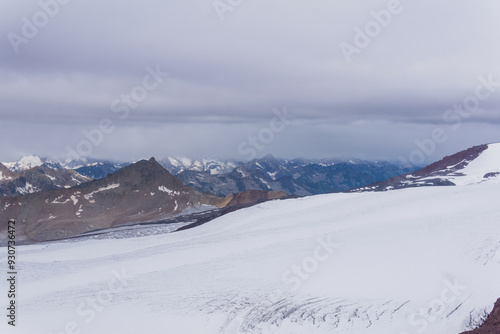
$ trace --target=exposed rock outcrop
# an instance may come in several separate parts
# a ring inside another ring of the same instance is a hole
[[[281,191],[271,191],[251,190],[242,192],[228,195],[223,199],[222,204],[223,207],[228,207],[238,205],[243,205],[256,203],[262,201],[277,199],[281,199],[287,197],[288,195]]]
[[[500,298],[496,302],[492,311],[487,318],[483,325],[476,329],[471,331],[465,332],[461,334],[500,334]]]

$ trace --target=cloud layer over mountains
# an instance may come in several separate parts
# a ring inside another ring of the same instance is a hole
[[[167,2],[150,0],[135,3],[55,0],[6,1],[0,6],[0,88],[0,139],[12,142],[10,147],[2,146],[0,153],[3,160],[13,160],[24,154],[65,154],[67,145],[75,147],[85,138],[82,132],[95,129],[103,119],[111,119],[115,128],[90,152],[93,157],[112,157],[127,160],[170,154],[242,158],[239,145],[269,126],[274,110],[286,108],[295,118],[282,132],[275,133],[259,154],[271,152],[283,157],[351,155],[361,158],[397,159],[401,155],[407,157],[416,149],[415,140],[429,138],[435,128],[443,128],[448,138],[424,158],[430,161],[474,144],[497,141],[500,98],[499,35],[498,2],[487,0],[478,6],[469,1],[371,1],[330,2],[325,0],[305,1],[200,1]],[[129,113],[124,118],[112,108],[113,102],[126,100],[129,95]],[[148,67],[169,74],[157,85],[148,76]],[[474,100],[480,85],[479,93],[486,98]]]

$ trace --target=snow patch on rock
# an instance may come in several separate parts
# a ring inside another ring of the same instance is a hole
[[[159,191],[164,192],[170,195],[170,196],[175,195],[180,195],[180,192],[176,191],[174,191],[164,186],[159,186],[158,189]]]
[[[85,195],[84,196],[85,199],[90,201],[93,198],[94,194],[105,191],[117,188],[121,185],[119,183],[115,183],[105,187],[101,187],[98,189],[92,192]]]

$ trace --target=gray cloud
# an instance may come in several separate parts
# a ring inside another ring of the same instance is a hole
[[[343,42],[354,45],[355,31],[374,19],[370,12],[386,9],[390,1],[352,1],[348,2],[281,0],[270,3],[263,0],[244,1],[220,21],[211,1],[164,2],[155,0],[122,3],[116,0],[103,2],[73,0],[59,8],[59,12],[15,53],[7,37],[10,32],[21,34],[24,16],[30,21],[41,9],[38,1],[9,1],[3,3],[0,12],[0,118],[3,130],[1,140],[12,144],[2,146],[0,159],[7,160],[27,153],[64,154],[66,145],[77,145],[82,137],[81,130],[92,129],[102,118],[110,118],[117,129],[93,150],[93,155],[129,159],[174,153],[184,155],[238,157],[237,146],[243,139],[265,127],[273,116],[272,109],[287,106],[297,119],[267,147],[265,151],[288,157],[312,155],[319,156],[350,155],[371,158],[396,159],[415,150],[415,140],[427,138],[436,127],[443,127],[449,134],[448,141],[439,145],[427,161],[474,144],[498,140],[500,88],[480,104],[480,111],[460,119],[460,128],[452,128],[457,122],[443,119],[446,111],[475,93],[480,77],[493,76],[495,82],[500,82],[500,46],[497,42],[500,28],[497,16],[500,4],[493,0],[482,1],[481,6],[465,0],[427,1],[401,1],[401,10],[379,34],[348,63],[338,46]],[[112,102],[142,83],[147,66],[158,66],[171,75],[122,121],[111,109]],[[11,142],[14,127],[18,138]]]

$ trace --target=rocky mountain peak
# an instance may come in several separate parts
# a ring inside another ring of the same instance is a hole
[[[132,190],[139,189],[136,187],[166,186],[177,189],[185,189],[186,187],[181,181],[167,170],[161,166],[155,158],[152,158],[148,160],[142,160],[121,169],[103,180],[105,184],[111,182],[120,183],[124,186],[128,186],[133,188]]]

